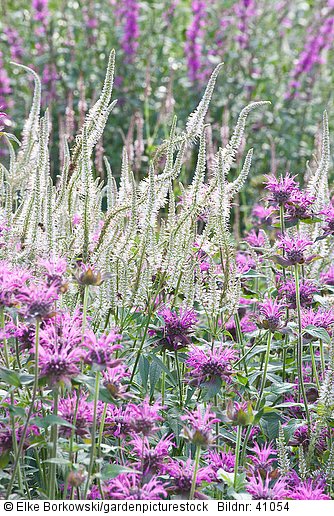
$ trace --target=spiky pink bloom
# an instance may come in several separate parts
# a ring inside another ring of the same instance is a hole
[[[248,272],[249,270],[254,269],[256,268],[256,264],[253,258],[253,257],[248,254],[240,252],[239,251],[236,255],[236,261],[237,269],[240,274],[244,274]]]
[[[249,468],[253,475],[259,472],[263,478],[265,474],[270,472],[272,468],[272,463],[276,460],[275,458],[277,454],[276,450],[272,447],[271,443],[264,443],[260,447],[256,441],[252,450],[251,449],[252,455],[248,455],[249,463]]]
[[[122,382],[131,375],[124,363],[121,363],[116,366],[117,367],[109,368],[102,372],[103,382],[104,385],[112,395],[115,398],[126,398],[132,396],[127,393],[127,388]]]
[[[301,191],[296,189],[292,191],[289,200],[285,205],[287,217],[286,216],[287,220],[292,221],[302,219],[307,219],[313,216],[312,210],[312,206],[315,200],[315,198],[307,193]]]
[[[278,247],[284,250],[285,254],[285,258],[281,258],[282,265],[291,265],[307,263],[312,258],[304,258],[304,252],[307,247],[313,244],[313,242],[302,237],[298,235],[296,238],[287,236],[281,236],[280,241]]]
[[[310,308],[308,309],[304,309],[301,315],[302,327],[305,328],[310,325],[319,328],[324,328],[328,333],[332,334],[332,328],[334,324],[334,311],[332,308],[328,309],[320,308],[316,310]]]
[[[93,420],[93,402],[87,402],[87,396],[83,396],[77,397],[77,393],[73,392],[66,397],[59,399],[58,411],[58,415],[72,425],[75,424],[75,435],[82,437],[87,437],[90,433],[90,429],[89,427]],[[59,435],[67,438],[71,436],[73,428],[59,425]]]
[[[332,498],[324,492],[324,488],[316,483],[312,479],[308,479],[302,482],[289,492],[289,498],[296,500],[329,500]]]
[[[37,319],[42,320],[55,316],[55,303],[58,298],[58,294],[57,289],[53,286],[47,286],[43,284],[30,284],[29,287],[25,286],[16,294],[16,299],[20,304],[19,312],[25,319],[30,320]]]
[[[209,463],[212,470],[214,474],[214,480],[218,480],[217,475],[218,469],[222,469],[227,472],[233,473],[235,468],[235,455],[230,450],[226,452],[227,451],[222,451],[208,450],[206,462]]]
[[[273,175],[268,175],[264,177],[266,177],[265,188],[270,191],[269,202],[275,205],[283,206],[286,202],[290,200],[292,194],[297,188],[297,182],[293,179],[297,176],[291,176],[288,172],[283,178],[282,174],[279,179]]]
[[[156,401],[151,406],[148,398],[144,398],[146,399],[138,405],[131,403],[127,406],[125,412],[125,416],[126,422],[131,432],[137,433],[141,433],[145,436],[148,436],[157,431],[158,427],[155,425],[163,419],[159,413],[162,409],[160,402]]]
[[[6,453],[13,449],[13,432],[10,424],[0,421],[0,451],[1,455]],[[24,443],[24,448],[27,448],[29,446],[31,438],[38,434],[38,428],[33,425],[29,425],[27,431]],[[23,425],[19,426],[16,423],[15,428],[15,438],[17,445],[19,444],[23,434],[24,427]]]
[[[258,319],[258,322],[261,327],[274,331],[282,327],[283,324],[280,317],[284,314],[284,309],[281,303],[277,302],[274,298],[274,300],[267,298],[261,303],[259,303],[259,311],[261,315]]]
[[[320,278],[323,283],[327,285],[334,286],[334,266],[330,266],[326,272],[324,272],[320,273]]]
[[[22,289],[26,287],[27,281],[31,278],[31,274],[27,269],[18,267],[14,267],[9,263],[4,261],[0,263],[0,305],[8,307],[11,307],[17,304],[17,295]]]
[[[274,210],[275,209],[271,206],[267,208],[266,208],[261,205],[257,204],[253,207],[252,212],[252,217],[257,220],[258,224],[263,225],[271,225],[272,221],[272,214]]]
[[[43,322],[40,331],[40,340],[42,345],[46,348],[51,345],[51,348],[55,342],[58,346],[60,348],[67,345],[72,348],[76,348],[82,345],[82,315],[76,310],[72,316],[69,312],[63,312],[59,313],[54,317]]]
[[[326,225],[322,228],[324,232],[324,236],[333,235],[334,235],[334,206],[330,205],[322,210],[320,213],[321,214],[325,215],[325,221]]]
[[[187,422],[187,424],[183,429],[183,435],[188,439],[194,444],[198,446],[207,446],[213,443],[214,437],[213,439],[212,431],[214,423],[219,422],[214,413],[211,412],[211,407],[208,405],[204,412],[199,406],[196,407],[198,408],[193,411],[187,410],[185,415],[181,416],[181,420]]]
[[[205,382],[219,378],[225,381],[229,381],[231,374],[233,373],[232,362],[236,360],[238,355],[237,351],[231,347],[223,346],[217,347],[213,349],[209,348],[205,350],[201,348],[193,346],[186,360],[186,364],[190,371],[187,376],[191,384],[200,385]]]
[[[114,352],[122,348],[120,344],[116,344],[121,338],[121,336],[115,328],[110,331],[108,335],[102,334],[98,339],[92,330],[87,330],[85,335],[84,344],[87,349],[85,357],[85,362],[100,370],[116,367],[121,363],[121,360],[115,358]]]
[[[305,453],[309,447],[311,438],[309,429],[306,424],[298,427],[294,432],[289,442],[289,446],[302,446]],[[315,444],[315,451],[320,454],[324,452],[327,447],[327,443],[326,441],[328,437],[328,432],[327,428],[321,428]],[[312,432],[316,431],[316,427],[314,425],[311,429]]]
[[[136,467],[143,467],[143,471],[145,475],[149,474],[160,474],[166,459],[171,454],[171,447],[175,446],[172,435],[163,437],[157,443],[151,444],[150,443],[147,437],[142,437],[138,435],[134,434],[130,443],[136,456],[140,459]]]
[[[309,279],[304,279],[300,281],[299,289],[300,295],[300,302],[303,307],[312,304],[314,293],[318,292],[318,288]],[[295,280],[289,280],[284,283],[278,288],[278,292],[280,297],[285,299],[289,308],[296,309],[296,295]]]
[[[54,258],[50,259],[40,259],[39,263],[46,271],[46,282],[48,286],[53,286],[59,290],[57,291],[61,291],[64,287],[64,275],[66,271],[67,265],[67,261],[63,258]]]
[[[264,247],[266,241],[264,236],[264,232],[261,230],[257,232],[256,230],[252,229],[245,238],[245,240],[250,246],[258,248],[259,247]]]
[[[248,483],[246,486],[246,490],[252,495],[252,499],[257,500],[280,500],[284,499],[288,496],[289,492],[286,483],[284,479],[280,479],[275,482],[271,481],[267,473],[265,480],[261,477],[260,473],[255,474],[248,478]]]
[[[116,500],[155,500],[164,499],[167,497],[167,493],[164,484],[156,478],[154,476],[148,483],[142,483],[142,476],[134,473],[122,473],[115,478],[108,481],[102,488],[105,499]]]
[[[180,308],[179,314],[174,310],[165,307],[158,313],[164,319],[164,325],[161,329],[163,336],[159,343],[169,350],[176,350],[191,344],[191,336],[194,329],[194,325],[199,321],[193,309],[184,309]]]
[[[169,481],[166,488],[170,493],[182,496],[186,500],[189,496],[191,488],[195,462],[189,459],[185,462],[180,459],[170,459],[170,462],[163,467],[164,473],[169,475]],[[199,467],[196,476],[196,488],[200,488],[203,482],[211,482],[212,478],[212,468],[208,467]],[[195,490],[195,498],[199,498],[199,493]]]

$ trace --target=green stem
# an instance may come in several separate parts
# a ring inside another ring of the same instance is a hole
[[[268,331],[267,340],[267,346],[265,355],[264,366],[264,370],[263,370],[261,386],[259,395],[256,406],[256,410],[258,410],[261,404],[264,390],[267,378],[267,374],[270,355],[270,350],[272,338],[272,333],[269,329]]]
[[[241,329],[240,323],[240,319],[238,313],[237,312],[235,316],[234,317],[236,328],[236,332],[238,340],[242,350],[242,359],[246,376],[248,376],[248,371],[246,362],[245,358],[246,354],[245,349],[244,342]]]
[[[237,438],[235,452],[235,459],[234,478],[234,489],[236,489],[238,473],[239,465],[239,460],[240,450],[242,431],[242,426],[238,424],[237,431]]]
[[[176,349],[175,350],[175,358],[177,373],[178,384],[179,390],[179,394],[180,406],[182,409],[183,403],[182,383],[181,381],[180,368],[179,364],[178,353]]]
[[[28,429],[28,428],[34,407],[36,395],[38,389],[39,357],[39,337],[40,321],[36,318],[35,344],[35,363],[34,380],[32,396],[30,401],[30,405],[22,435],[21,435],[19,444],[17,452],[15,459],[12,473],[11,478],[8,485],[6,497],[9,498],[12,490],[19,464]]]
[[[313,345],[311,340],[310,347],[310,351],[312,364],[313,376],[314,376],[318,391],[320,388],[320,384],[317,370],[315,358]]]
[[[324,379],[325,371],[325,362],[324,355],[323,342],[320,338],[319,345],[320,350],[321,368],[322,380]]]
[[[300,402],[301,394],[302,396],[308,425],[310,430],[310,416],[307,401],[302,369],[303,353],[302,327],[301,316],[300,292],[299,277],[299,265],[295,263],[295,269],[294,267],[295,275],[296,304],[298,323],[298,329],[297,352],[297,365],[299,385],[298,394],[298,402]]]
[[[95,456],[96,448],[95,444],[97,421],[96,422],[97,416],[97,408],[99,396],[99,387],[100,373],[98,370],[96,373],[95,386],[94,407],[92,427],[91,434],[91,442],[90,459],[86,484],[84,492],[84,499],[87,499],[87,494],[90,483],[93,467]]]
[[[49,500],[55,500],[56,484],[56,464],[51,462],[50,473],[50,487]],[[51,457],[52,459],[56,459],[57,455],[58,428],[57,424],[52,426],[51,431],[52,452]],[[56,416],[58,415],[58,402],[59,396],[58,387],[56,387],[54,394],[54,402],[53,415]]]
[[[191,488],[189,496],[189,500],[193,500],[194,498],[196,486],[197,473],[198,471],[200,458],[201,450],[200,446],[196,446],[195,459],[194,469],[193,474]]]

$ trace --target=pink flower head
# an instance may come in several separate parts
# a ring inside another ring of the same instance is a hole
[[[145,475],[149,474],[161,474],[165,459],[169,457],[171,447],[176,446],[173,442],[173,436],[166,436],[162,438],[155,444],[151,445],[147,437],[141,437],[140,435],[134,434],[130,442],[136,455],[140,460],[137,466],[142,467]]]
[[[119,363],[116,367],[108,368],[102,372],[103,382],[104,385],[108,390],[114,398],[126,398],[131,396],[127,392],[127,387],[121,383],[127,378],[131,376],[129,371],[124,363]]]
[[[138,405],[132,403],[128,405],[125,412],[125,416],[126,422],[131,432],[137,433],[141,433],[145,436],[148,436],[158,430],[156,423],[162,421],[162,417],[158,414],[163,408],[157,400],[153,405],[148,404],[150,403],[147,397],[143,402]]]
[[[70,386],[72,378],[76,377],[80,372],[79,366],[85,352],[79,347],[74,347],[68,342],[59,344],[59,343],[55,341],[45,345],[41,345],[39,351],[39,363],[41,370],[41,376],[47,378],[51,386],[64,383],[63,384]]]
[[[300,283],[299,287],[300,298],[300,302],[302,307],[312,304],[314,293],[318,292],[318,288],[311,281],[307,279],[303,279]],[[288,307],[294,309],[296,308],[296,295],[295,280],[289,280],[284,283],[278,288],[278,292],[280,297],[285,299]]]
[[[271,206],[267,208],[266,208],[261,205],[257,204],[253,207],[252,212],[252,217],[257,220],[258,224],[263,225],[271,225],[272,221],[272,214],[274,210],[275,209]]]
[[[85,345],[88,349],[85,358],[85,362],[100,370],[116,367],[121,363],[121,360],[115,358],[114,354],[116,350],[123,348],[119,343],[115,344],[122,338],[115,328],[110,331],[108,335],[102,334],[98,339],[92,330],[87,330],[85,336]]]
[[[272,464],[275,460],[277,453],[270,443],[269,444],[265,443],[260,446],[255,442],[252,450],[252,455],[248,456],[250,462],[249,467],[254,477],[256,473],[260,473],[263,478],[267,474],[269,474],[272,468]]]
[[[263,302],[259,304],[259,311],[261,315],[258,319],[258,322],[261,327],[269,330],[274,331],[282,327],[281,317],[284,313],[284,309],[281,303],[278,302],[267,297]]]
[[[300,191],[296,189],[297,190],[292,191],[289,201],[285,204],[287,215],[287,220],[292,221],[302,219],[307,219],[313,216],[311,207],[315,200],[315,198],[306,193]]]
[[[324,328],[328,333],[332,334],[332,327],[334,324],[334,312],[333,308],[329,309],[320,308],[316,311],[311,308],[303,310],[301,317],[302,321],[302,327],[305,328],[310,325],[319,328]]]
[[[248,254],[240,252],[238,252],[236,256],[236,263],[238,272],[242,275],[242,274],[246,274],[249,270],[254,269],[256,268],[256,264],[253,258]]]
[[[319,213],[325,215],[325,221],[326,225],[322,228],[324,232],[324,236],[333,235],[334,235],[334,205],[330,205],[324,209]]]
[[[158,313],[164,320],[164,327],[161,328],[163,335],[159,343],[169,350],[176,350],[191,344],[191,335],[193,330],[193,326],[199,321],[193,309],[184,309],[180,308],[179,314],[175,311],[165,307]]]
[[[146,483],[142,483],[142,476],[135,473],[122,473],[115,478],[110,480],[104,485],[102,487],[104,498],[110,500],[154,500],[165,499],[167,495],[164,484],[156,478],[154,477]]]
[[[89,427],[93,420],[93,402],[87,402],[87,396],[80,396],[78,399],[76,392],[69,394],[66,398],[62,398],[59,400],[58,415],[69,423],[73,425],[75,424],[75,435],[82,437],[86,437],[89,435],[90,431]],[[59,426],[59,435],[66,438],[70,437],[72,433],[72,428],[65,426]]]
[[[17,304],[17,295],[22,289],[26,287],[27,281],[31,278],[31,274],[27,269],[16,267],[12,267],[12,265],[7,262],[0,262],[0,305],[8,307],[11,307]]]
[[[304,258],[304,252],[307,247],[313,244],[313,242],[302,237],[298,236],[296,238],[287,236],[281,236],[280,238],[279,247],[285,251],[285,257],[279,257],[280,261],[277,256],[277,262],[284,266],[299,264],[308,263],[313,257]]]
[[[264,232],[261,230],[257,232],[256,230],[252,229],[248,234],[245,239],[246,242],[251,246],[257,248],[261,247],[260,248],[265,246],[266,241],[264,236]]]
[[[191,384],[200,385],[205,382],[219,378],[225,381],[229,381],[231,374],[233,373],[232,362],[236,360],[238,354],[236,350],[230,347],[226,346],[217,347],[212,350],[209,347],[206,351],[201,348],[193,346],[186,361],[187,367],[191,370],[188,375],[189,380]]]
[[[227,451],[218,451],[209,449],[206,462],[209,463],[213,471],[215,480],[218,480],[217,475],[218,470],[221,469],[229,473],[233,473],[235,468],[235,456],[231,450]]]
[[[203,413],[199,405],[196,410],[192,411],[186,411],[185,415],[181,416],[181,420],[187,422],[187,426],[183,428],[183,435],[188,439],[194,444],[198,446],[206,446],[213,443],[213,439],[212,432],[213,424],[220,421],[216,417],[214,413],[210,412],[211,408],[209,405]]]
[[[42,267],[46,269],[47,273],[46,277],[46,281],[48,286],[53,286],[58,289],[59,292],[66,292],[67,286],[65,289],[65,283],[63,277],[66,271],[67,265],[65,258],[59,258],[57,259],[41,259],[39,262]]]
[[[267,175],[266,177],[265,188],[270,191],[270,196],[268,200],[272,204],[282,206],[291,199],[291,195],[297,188],[297,184],[294,179],[297,176],[291,177],[288,172],[283,178],[282,174],[279,179],[273,175]]]
[[[289,492],[289,498],[296,500],[329,500],[332,498],[324,492],[324,488],[311,479],[308,479],[302,482]]]
[[[326,285],[334,286],[334,266],[330,266],[326,272],[324,272],[320,273],[320,278],[322,282]]]
[[[261,477],[260,473],[255,474],[257,475],[253,475],[248,479],[249,481],[246,486],[246,490],[252,495],[252,499],[257,500],[281,500],[286,498],[289,494],[286,483],[284,479],[279,479],[275,482],[271,481],[267,473],[265,480]]]
[[[179,495],[186,499],[188,498],[190,493],[192,482],[194,467],[194,462],[190,458],[185,462],[179,459],[170,459],[170,462],[164,466],[164,473],[169,475],[170,481],[166,489],[173,494]],[[196,488],[200,488],[203,482],[211,482],[213,473],[211,467],[199,467],[197,471],[196,480]],[[199,493],[195,490],[195,498],[199,498]]]
[[[42,284],[30,284],[29,287],[23,287],[16,295],[16,299],[21,305],[18,312],[27,320],[37,319],[42,320],[55,316],[55,303],[58,298],[58,294],[57,290],[53,285],[49,286]]]

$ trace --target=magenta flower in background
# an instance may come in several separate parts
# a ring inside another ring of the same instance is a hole
[[[169,493],[179,495],[186,500],[189,496],[192,482],[194,467],[194,462],[190,458],[185,462],[178,459],[170,459],[170,461],[163,467],[164,473],[169,475],[170,479],[166,485],[166,488]],[[210,482],[213,474],[211,467],[199,467],[196,476],[196,488],[200,488],[203,482]],[[200,498],[200,494],[195,491],[195,498]]]
[[[248,483],[246,486],[246,490],[252,495],[252,499],[257,500],[281,500],[286,498],[288,494],[288,491],[286,483],[284,479],[279,479],[275,482],[271,480],[267,473],[265,480],[261,476],[258,472],[257,475],[253,475],[248,479]]]
[[[159,312],[159,314],[163,319],[165,324],[160,330],[163,334],[163,336],[158,343],[170,350],[176,350],[191,344],[191,336],[194,329],[194,325],[199,321],[193,309],[184,309],[180,308],[179,313],[166,307]]]
[[[279,286],[278,290],[279,296],[285,300],[289,308],[296,309],[296,297],[295,280],[289,280]],[[300,283],[300,289],[299,287],[300,295],[300,302],[302,307],[312,304],[314,295],[318,290],[314,283],[307,279],[302,279]]]
[[[219,421],[211,410],[210,406],[206,407],[205,411],[201,410],[200,405],[193,411],[187,410],[185,415],[181,416],[181,420],[187,422],[187,425],[183,427],[183,436],[197,446],[205,447],[214,443],[214,439],[212,434],[213,424]]]
[[[3,31],[7,38],[7,42],[9,47],[11,58],[13,61],[18,62],[22,59],[24,52],[24,43],[17,30],[12,27],[5,27]]]
[[[151,406],[147,397],[143,402],[138,405],[131,403],[126,407],[125,417],[127,425],[131,432],[138,433],[142,433],[145,437],[150,435],[158,430],[157,423],[163,420],[159,413],[162,409],[160,402],[156,401]]]
[[[324,232],[324,237],[330,235],[334,235],[334,207],[331,205],[320,211],[320,214],[325,215],[325,221],[326,225],[322,228]]]
[[[266,208],[261,205],[257,204],[253,207],[252,212],[252,216],[256,221],[257,224],[262,225],[271,225],[272,221],[272,213],[275,209],[271,206],[267,208]]]
[[[38,319],[40,320],[54,317],[56,313],[55,308],[55,303],[58,298],[58,294],[57,290],[53,285],[47,286],[41,283],[42,284],[30,284],[29,287],[23,287],[16,295],[16,300],[20,303],[19,312],[26,320]]]
[[[66,398],[59,399],[58,411],[58,415],[69,423],[73,425],[75,424],[75,434],[81,437],[87,437],[90,433],[90,429],[89,427],[93,420],[93,402],[87,402],[87,395],[77,397],[77,392],[69,393]],[[72,433],[72,427],[60,426],[59,429],[59,435],[63,437],[70,437]]]
[[[257,231],[253,229],[246,235],[245,240],[250,246],[255,247],[264,247],[266,242],[265,235],[264,237],[264,233],[262,230],[258,231]]]
[[[117,367],[121,362],[121,360],[117,359],[114,354],[116,350],[122,349],[122,346],[118,343],[122,336],[117,331],[115,328],[110,331],[108,335],[103,334],[98,339],[92,330],[87,330],[84,338],[85,347],[88,348],[85,357],[85,362],[95,367],[100,370]]]
[[[142,479],[140,475],[133,473],[123,473],[114,478],[102,487],[105,499],[118,500],[155,500],[164,499],[167,497],[167,493],[164,484],[156,478],[154,477],[146,483],[142,483]]]
[[[217,451],[213,449],[210,449],[205,456],[207,464],[209,463],[214,475],[214,479],[218,481],[217,475],[218,469],[222,469],[227,472],[233,473],[235,468],[235,456],[231,450],[225,451]]]
[[[330,266],[326,272],[324,272],[320,273],[320,279],[323,283],[327,285],[334,286],[334,266]]]
[[[193,346],[187,357],[186,364],[190,371],[187,376],[190,384],[198,386],[206,382],[210,382],[217,378],[228,382],[233,372],[232,362],[237,359],[238,353],[236,350],[230,347],[221,345],[221,347],[217,347],[212,350],[209,348],[205,350],[201,348]]]
[[[282,236],[280,237],[280,241],[278,245],[279,248],[283,249],[285,253],[285,257],[275,257],[277,262],[282,265],[285,266],[308,263],[315,257],[313,256],[305,257],[304,252],[308,246],[312,245],[314,243],[301,236],[297,235],[296,237]]]
[[[260,447],[256,441],[252,450],[251,449],[252,455],[248,455],[250,472],[251,471],[253,476],[259,474],[263,477],[268,474],[269,474],[272,469],[273,462],[275,462],[277,453],[270,443],[264,443]]]
[[[77,376],[80,372],[79,366],[84,355],[84,349],[77,347],[77,348],[68,343],[58,343],[53,341],[45,345],[40,345],[39,354],[39,363],[41,376],[46,378],[52,387],[59,384],[63,384],[70,388],[71,385],[71,379]]]
[[[328,309],[320,308],[316,310],[310,308],[308,309],[304,309],[301,315],[302,327],[305,328],[310,325],[319,328],[323,328],[330,334],[332,334],[332,328],[334,324],[334,311],[332,308]]]
[[[63,292],[67,290],[65,290],[65,283],[63,277],[66,271],[67,267],[67,261],[63,258],[53,258],[49,259],[40,259],[39,263],[46,271],[46,282],[48,286],[53,286],[58,289],[59,292]]]
[[[238,33],[236,39],[241,49],[245,49],[249,46],[250,40],[250,26],[252,19],[256,16],[257,12],[256,7],[256,0],[238,0],[233,7],[235,14],[237,18],[237,23]]]
[[[150,444],[148,438],[134,434],[130,443],[136,456],[140,459],[136,467],[138,468],[143,467],[143,471],[145,475],[150,474],[160,474],[166,459],[168,458],[171,452],[171,447],[174,447],[173,436],[166,436],[162,438],[156,443]]]
[[[271,204],[280,206],[284,206],[286,202],[290,200],[292,195],[297,189],[297,184],[295,180],[294,180],[296,176],[291,177],[288,172],[283,178],[282,174],[279,178],[273,175],[267,175],[266,178],[265,187],[270,193],[268,200]]]
[[[292,489],[289,493],[289,498],[296,500],[329,500],[332,498],[324,492],[324,487],[317,484],[317,482],[312,479],[307,479]]]
[[[34,20],[43,24],[45,24],[47,19],[49,16],[48,4],[48,0],[32,0],[33,16]]]
[[[186,38],[185,51],[188,69],[188,76],[190,81],[199,85],[200,85],[207,76],[203,70],[204,58],[202,54],[203,48],[203,42],[205,34],[206,18],[206,3],[201,0],[192,0],[191,6],[193,17],[191,22],[186,32]]]
[[[31,278],[31,274],[27,269],[18,267],[14,267],[9,263],[5,261],[0,262],[0,306],[12,307],[17,304],[17,297],[19,293],[26,287],[27,281]]]
[[[259,303],[259,308],[260,316],[258,319],[258,323],[260,327],[273,331],[275,331],[282,327],[283,325],[281,318],[285,311],[281,303],[277,302],[274,298],[274,300],[267,298],[261,303]]]

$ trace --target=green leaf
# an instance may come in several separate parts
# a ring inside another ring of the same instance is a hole
[[[64,426],[71,428],[75,428],[75,426],[59,416],[58,416],[51,414],[41,418],[35,418],[32,420],[33,424],[37,426],[45,429],[53,425],[57,425]]]
[[[116,477],[122,473],[141,473],[131,468],[130,468],[116,464],[107,464],[102,470],[101,475],[101,479],[103,480],[107,480],[112,479]]]
[[[155,386],[161,375],[161,369],[158,363],[156,362],[152,362],[150,368],[149,374],[150,380],[150,395],[152,396],[154,392]]]
[[[150,364],[146,357],[145,357],[141,354],[139,361],[138,369],[140,377],[141,377],[143,388],[147,389],[148,378],[149,374]]]
[[[8,369],[4,367],[0,367],[0,379],[4,381],[6,383],[12,385],[16,387],[21,387],[21,382],[18,374],[14,371]]]
[[[202,399],[203,401],[207,401],[213,398],[220,392],[222,384],[222,379],[219,377],[214,377],[212,380],[201,385],[201,386],[203,393]]]
[[[307,325],[304,332],[323,341],[328,344],[332,343],[331,342],[331,339],[327,331],[323,328],[318,328],[314,326],[310,325]]]

